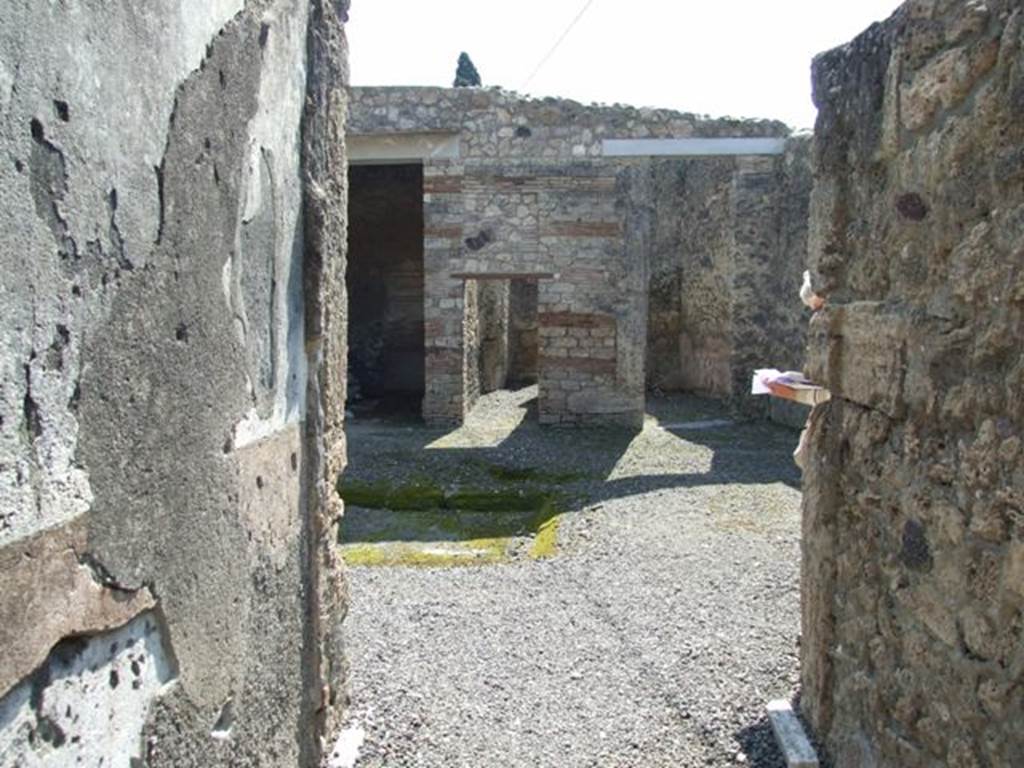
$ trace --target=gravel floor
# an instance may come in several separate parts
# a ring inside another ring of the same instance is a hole
[[[345,625],[351,671],[348,727],[367,733],[355,766],[420,766],[457,767],[782,765],[763,711],[768,699],[791,697],[797,685],[799,522],[798,476],[791,459],[797,433],[767,424],[722,424],[728,418],[713,402],[667,397],[648,403],[652,415],[641,434],[542,429],[528,419],[530,391],[489,395],[464,428],[451,433],[357,417],[349,425],[350,476],[373,480],[429,476],[455,485],[486,482],[486,466],[529,467],[577,473],[561,490],[572,500],[560,526],[556,558],[457,568],[387,567],[349,568],[351,608]]]

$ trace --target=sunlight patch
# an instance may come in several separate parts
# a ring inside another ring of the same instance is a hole
[[[641,477],[672,475],[701,475],[711,472],[714,449],[688,441],[652,423],[648,423],[642,432],[636,435],[609,473],[606,479],[610,481]]]

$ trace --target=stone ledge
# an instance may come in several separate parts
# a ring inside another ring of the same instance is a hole
[[[900,309],[878,302],[858,302],[822,310],[812,323],[809,345],[808,367],[811,378],[822,382],[836,396],[883,413],[897,419],[904,410],[903,390],[906,371],[906,340],[908,336],[908,317]]]

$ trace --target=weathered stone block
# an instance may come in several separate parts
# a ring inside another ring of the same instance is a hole
[[[828,362],[824,370],[823,380],[835,396],[850,400],[863,406],[877,409],[892,417],[900,416],[904,406],[903,389],[906,366],[906,338],[908,334],[908,321],[902,313],[884,305],[873,303],[856,303],[832,309],[828,316]]]
[[[964,100],[978,81],[995,65],[999,51],[999,39],[992,39],[973,45],[945,51],[916,73],[909,85],[903,87],[901,98],[901,112],[904,126],[909,130],[918,130],[929,124],[937,112],[954,108]]]

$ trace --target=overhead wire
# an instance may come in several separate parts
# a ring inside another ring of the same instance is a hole
[[[530,83],[550,59],[596,0],[586,0],[585,4],[562,33],[551,48],[540,61],[522,85],[521,90],[525,90]]]

